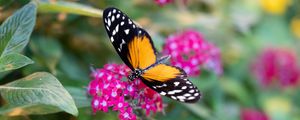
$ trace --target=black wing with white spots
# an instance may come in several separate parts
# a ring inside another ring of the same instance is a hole
[[[182,102],[188,103],[192,103],[196,102],[201,98],[201,94],[197,87],[193,85],[191,81],[187,79],[187,75],[186,74],[181,68],[175,67],[181,71],[181,74],[179,75],[175,78],[168,80],[165,82],[160,82],[156,80],[154,80],[151,82],[142,77],[140,77],[145,84],[157,92],[161,95],[166,96],[172,99]],[[161,74],[164,74],[165,71],[162,71]],[[173,67],[175,66],[171,66],[169,67]]]
[[[128,43],[133,40],[134,36],[145,36],[151,39],[151,38],[147,32],[141,28],[138,27],[126,14],[122,12],[118,9],[117,8],[109,7],[104,10],[103,14],[103,18],[104,26],[106,30],[110,40],[112,43],[115,49],[123,61],[127,66],[133,70],[134,70],[133,66],[130,63],[127,57],[129,51],[128,50]],[[153,46],[153,48],[156,54],[156,50]],[[153,45],[152,41],[150,41],[152,45]]]

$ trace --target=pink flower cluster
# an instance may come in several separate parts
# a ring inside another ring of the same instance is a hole
[[[163,48],[163,54],[167,55],[171,55],[171,64],[179,67],[183,68],[188,75],[192,76],[196,76],[200,74],[200,66],[202,66],[210,69],[214,71],[216,74],[221,75],[223,71],[222,70],[220,51],[215,45],[205,40],[203,36],[198,32],[194,30],[186,30],[181,33],[176,34],[168,37]]]
[[[300,71],[299,67],[297,63],[297,59],[296,55],[292,51],[281,49],[280,49],[269,48],[264,50],[261,54],[259,54],[257,58],[252,65],[252,71],[253,73],[260,82],[262,85],[267,86],[271,84],[274,80],[278,80],[281,86],[283,87],[290,86],[294,86],[298,83],[300,76]]]
[[[131,70],[125,65],[111,64],[107,64],[101,69],[97,69],[93,71],[92,76],[93,80],[89,84],[88,89],[88,93],[93,97],[91,105],[94,112],[100,111],[107,112],[110,107],[114,111],[119,111],[119,118],[122,120],[136,120],[137,116],[135,115],[134,110],[145,110],[147,117],[151,111],[155,114],[158,111],[162,111],[163,107],[162,99],[160,95],[145,85],[138,79],[131,81],[127,80],[127,76]]]
[[[249,109],[250,108],[246,109],[242,109],[240,117],[240,120],[270,120],[270,118],[264,113],[260,111],[253,109]]]
[[[154,0],[156,4],[160,5],[161,6],[165,6],[163,5],[169,4],[175,1],[173,0]],[[185,4],[187,4],[187,0],[181,0],[183,4],[187,5]]]
[[[155,3],[161,6],[168,4],[174,1],[172,0],[155,0]]]

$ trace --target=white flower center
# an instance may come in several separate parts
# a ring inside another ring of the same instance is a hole
[[[190,67],[186,66],[187,67],[184,67],[185,72],[189,74],[191,71]]]
[[[105,84],[104,87],[106,90],[109,86],[109,84]]]
[[[101,71],[98,75],[99,78],[103,76],[105,74],[102,72]]]
[[[99,101],[97,100],[94,101],[94,106],[98,106],[99,105]]]
[[[165,0],[159,0],[160,3],[165,3],[167,1]]]
[[[101,106],[107,106],[107,102],[105,101],[104,100],[101,104],[103,105]]]
[[[99,85],[97,85],[96,88],[96,92],[100,91],[99,90]]]
[[[121,88],[121,85],[119,84],[116,85],[117,88]]]
[[[173,50],[177,48],[177,44],[175,43],[171,43],[170,46],[171,49]]]
[[[125,112],[123,116],[126,118],[129,118],[129,114],[126,112],[126,114]]]
[[[113,79],[112,78],[112,76],[110,75],[106,78],[109,80]]]
[[[120,108],[124,105],[122,103],[118,103],[118,107]]]
[[[132,89],[133,91],[132,86],[128,86],[127,89],[128,91],[132,91]]]
[[[150,107],[150,105],[146,105],[146,109],[149,109]]]
[[[115,92],[113,92],[111,93],[112,97],[116,97],[117,95],[117,93]]]

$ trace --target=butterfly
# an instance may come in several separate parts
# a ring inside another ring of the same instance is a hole
[[[119,56],[120,56],[122,60],[132,71],[128,78],[131,80],[138,78],[142,80],[142,82],[155,91],[162,95],[181,102],[189,103],[193,103],[198,101],[201,96],[200,92],[197,87],[192,84],[187,78],[187,74],[181,68],[165,64],[170,56],[165,56],[158,59],[158,54],[156,49],[150,36],[146,31],[135,24],[128,16],[118,9],[113,7],[108,7],[103,12],[103,18],[104,26],[106,30],[110,40]]]

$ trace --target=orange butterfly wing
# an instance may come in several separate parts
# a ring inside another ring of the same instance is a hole
[[[156,55],[154,47],[150,37],[147,37],[146,35],[143,35],[139,36],[135,36],[128,45],[128,52],[129,50],[127,57],[129,61],[133,67],[133,68],[138,69],[144,69],[148,67],[156,62]]]

